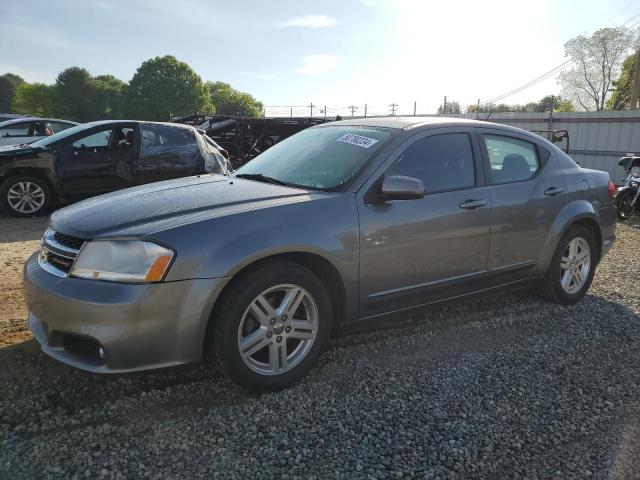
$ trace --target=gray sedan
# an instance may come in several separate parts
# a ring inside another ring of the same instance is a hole
[[[90,199],[53,213],[40,250],[25,263],[25,285],[30,328],[45,353],[72,366],[97,373],[129,372],[186,364],[206,358],[242,386],[259,391],[280,389],[296,381],[312,368],[331,338],[356,323],[403,315],[432,304],[515,287],[534,287],[546,300],[562,303],[577,303],[589,289],[597,264],[615,239],[615,209],[612,202],[613,185],[605,172],[584,169],[544,138],[516,128],[475,121],[444,119],[391,118],[341,121],[307,129],[279,143],[229,176],[206,175],[151,184]]]

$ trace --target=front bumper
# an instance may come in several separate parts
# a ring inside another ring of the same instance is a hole
[[[66,364],[95,373],[122,373],[174,366],[200,361],[204,337],[210,313],[216,298],[226,283],[227,278],[190,280],[152,284],[128,284],[87,280],[70,277],[60,278],[49,273],[39,267],[36,253],[26,262],[24,270],[24,289],[29,312],[29,327],[45,353]]]

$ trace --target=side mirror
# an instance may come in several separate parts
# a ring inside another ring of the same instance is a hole
[[[378,188],[371,191],[367,199],[368,203],[383,203],[392,200],[404,200],[419,199],[425,197],[425,189],[421,180],[412,177],[404,176],[391,176],[384,177]]]

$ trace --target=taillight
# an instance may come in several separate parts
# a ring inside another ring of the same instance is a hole
[[[610,199],[612,199],[614,197],[616,189],[614,184],[611,179],[610,181],[609,179],[608,190],[608,194]]]

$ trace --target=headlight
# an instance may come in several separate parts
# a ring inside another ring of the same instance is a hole
[[[640,166],[634,166],[631,170],[631,176],[635,178],[640,178]]]
[[[174,252],[164,247],[149,242],[130,240],[124,240],[102,241],[98,240],[85,243],[78,255],[70,272],[71,276],[90,279],[111,281],[140,283],[145,282],[157,282],[163,279],[174,256]]]

